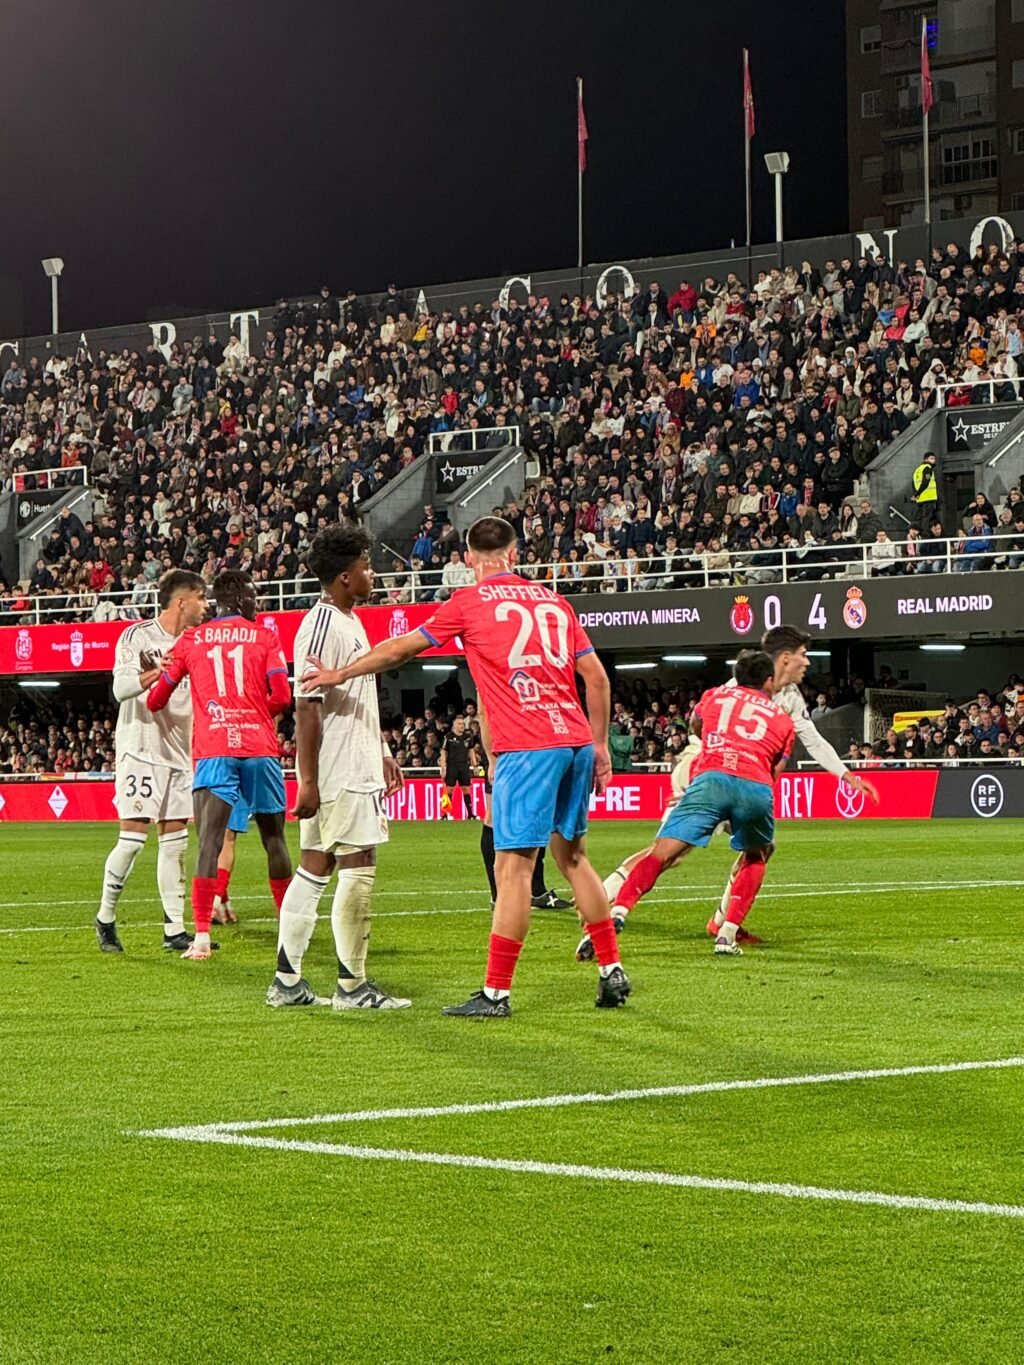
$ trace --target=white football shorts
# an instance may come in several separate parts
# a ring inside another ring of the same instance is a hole
[[[323,802],[315,817],[300,821],[300,849],[305,850],[343,855],[364,850],[389,842],[388,820],[383,792],[352,792],[342,790],[334,801]]]
[[[192,816],[192,773],[187,770],[170,768],[127,754],[118,758],[115,767],[115,804],[119,820],[160,821],[188,821]]]

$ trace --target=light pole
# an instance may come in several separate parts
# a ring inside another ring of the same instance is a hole
[[[55,336],[59,333],[58,290],[58,280],[64,268],[63,258],[46,258],[41,262],[45,275],[51,280],[51,303],[52,307],[51,322],[51,334]]]
[[[783,177],[788,171],[790,163],[790,155],[786,152],[765,153],[764,161],[769,172],[775,179],[775,203],[776,237],[779,265],[782,265],[782,246],[784,239],[783,216]]]

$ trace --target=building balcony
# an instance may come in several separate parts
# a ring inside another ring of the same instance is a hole
[[[959,97],[953,100],[942,100],[935,103],[930,111],[929,122],[930,131],[946,130],[961,126],[972,127],[981,122],[994,120],[996,113],[996,101],[991,95],[973,94]],[[897,107],[883,110],[882,136],[896,137],[914,134],[921,136],[923,116],[919,103],[909,107]]]
[[[968,191],[992,189],[998,178],[998,158],[991,157],[960,161],[932,167],[931,190],[933,194],[952,189]],[[922,168],[914,168],[903,171],[888,171],[883,174],[882,181],[883,196],[896,200],[902,198],[924,196],[924,179]]]
[[[943,65],[975,59],[995,57],[995,37],[994,26],[980,26],[975,28],[950,30],[941,35],[937,48],[930,53],[933,76]],[[881,71],[883,75],[910,72],[920,68],[920,31],[883,37],[881,48]]]

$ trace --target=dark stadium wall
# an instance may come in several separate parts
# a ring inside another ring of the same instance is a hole
[[[528,293],[555,296],[583,291],[601,299],[604,292],[622,292],[632,281],[645,287],[656,278],[673,288],[684,277],[697,284],[709,275],[722,279],[731,272],[753,281],[759,270],[768,270],[784,262],[798,266],[806,259],[819,269],[826,260],[856,259],[881,252],[890,260],[928,259],[931,245],[955,241],[972,254],[978,242],[1006,244],[1024,231],[1024,212],[1011,212],[1004,215],[950,221],[939,224],[872,230],[784,243],[781,255],[775,244],[669,256],[586,266],[581,277],[576,268],[534,273],[524,261],[521,274],[433,285],[405,284],[403,291],[413,304],[437,312],[479,302],[488,305],[508,288],[522,300]],[[24,361],[34,355],[45,358],[56,348],[61,354],[73,354],[83,345],[92,353],[128,349],[143,352],[155,345],[169,355],[173,343],[207,336],[212,327],[224,340],[234,330],[254,349],[274,314],[274,304],[261,308],[241,308],[237,311],[127,324],[119,327],[61,333],[56,339],[50,336],[0,339],[0,370],[7,368],[13,354]],[[375,303],[377,294],[364,298]]]

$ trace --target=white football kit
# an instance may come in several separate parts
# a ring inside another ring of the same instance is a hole
[[[302,677],[320,667],[341,668],[369,652],[370,647],[364,627],[354,613],[344,611],[323,600],[302,620],[295,642],[295,695],[322,706],[322,717],[318,785],[321,805],[316,816],[300,822],[300,847],[304,850],[343,854],[364,850],[387,842],[389,835],[384,795],[385,783],[376,678],[366,674],[341,685],[306,694],[301,691]]]
[[[115,736],[115,805],[120,820],[187,821],[192,817],[192,700],[187,678],[176,690],[166,708],[156,713],[147,710],[144,690],[139,686],[142,653],[150,654],[158,662],[172,649],[176,638],[165,631],[155,619],[130,625],[118,639],[112,688],[119,707]]]

